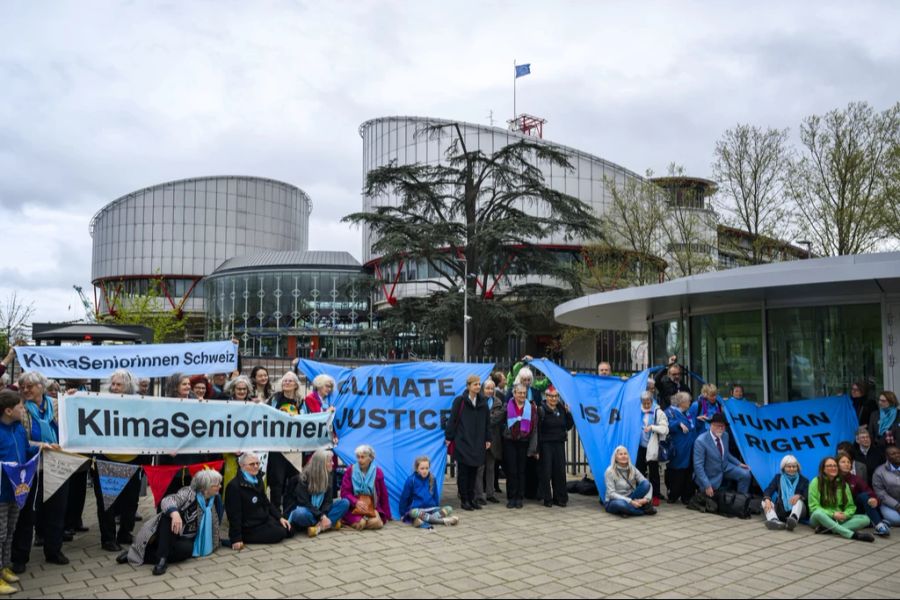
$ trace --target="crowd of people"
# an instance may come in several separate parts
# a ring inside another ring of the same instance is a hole
[[[354,464],[341,466],[331,450],[323,449],[297,457],[269,451],[265,470],[261,456],[250,451],[237,455],[96,456],[118,463],[183,465],[222,460],[222,470],[202,470],[191,476],[186,468],[173,480],[152,518],[142,522],[138,510],[142,480],[134,476],[109,508],[105,510],[97,468],[73,477],[45,502],[39,472],[24,508],[19,512],[9,480],[3,477],[0,511],[0,595],[14,593],[18,575],[26,571],[32,547],[42,547],[46,562],[67,565],[62,544],[87,530],[81,520],[89,478],[96,496],[100,544],[104,550],[117,553],[118,563],[151,564],[156,575],[165,573],[170,563],[212,554],[220,545],[238,551],[248,544],[276,544],[302,531],[311,538],[346,526],[359,531],[378,530],[394,519],[422,529],[457,525],[460,516],[439,497],[437,479],[427,455],[416,458],[401,492],[399,514],[393,515],[384,475],[371,445],[356,447]],[[496,371],[485,381],[469,376],[464,393],[454,400],[444,426],[448,454],[456,465],[459,509],[473,512],[499,502],[501,471],[506,481],[506,509],[521,509],[529,498],[548,508],[567,507],[566,444],[575,422],[570,407],[554,386],[529,367],[527,356],[508,373]],[[726,487],[747,495],[754,480],[729,434],[723,404],[744,397],[739,385],[725,401],[713,384],[704,385],[697,399],[683,378],[684,370],[673,358],[668,368],[651,380],[641,398],[641,439],[635,457],[623,445],[615,449],[603,479],[606,512],[624,517],[655,515],[665,490],[667,502],[688,504],[699,495],[712,499]],[[819,533],[832,533],[858,540],[875,540],[863,530],[872,525],[877,535],[889,535],[890,527],[900,525],[900,465],[898,401],[891,391],[882,391],[874,407],[854,395],[854,406],[861,423],[856,439],[843,445],[837,456],[825,458],[810,482],[795,456],[783,456],[780,472],[761,492],[766,528],[791,531],[807,522]],[[324,374],[312,379],[312,391],[303,395],[299,375],[289,370],[274,386],[267,370],[257,365],[246,375],[172,376],[163,392],[167,397],[264,403],[295,416],[334,410],[335,380]],[[68,381],[62,386],[30,371],[0,394],[0,461],[24,463],[42,448],[58,449],[57,395],[82,389],[85,382]],[[108,379],[109,393],[151,395],[151,383],[119,370]],[[613,377],[608,363],[600,363],[598,374]],[[9,357],[0,363],[0,376],[8,364]]]

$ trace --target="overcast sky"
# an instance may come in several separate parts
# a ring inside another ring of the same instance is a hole
[[[0,219],[3,223],[0,299],[15,289],[36,303],[38,321],[82,318],[73,283],[90,290],[90,217],[111,200],[140,188],[180,178],[225,174],[270,177],[299,186],[313,198],[310,249],[360,251],[360,232],[338,223],[341,216],[361,208],[361,142],[357,129],[364,120],[389,115],[432,116],[488,124],[491,110],[499,123],[512,115],[512,62],[532,63],[532,75],[519,80],[518,109],[548,118],[543,137],[592,153],[636,171],[661,170],[675,160],[692,175],[709,176],[713,144],[725,129],[739,122],[796,129],[802,117],[865,99],[880,111],[900,100],[900,3],[596,2],[198,2],[37,2],[28,0],[0,2]]]

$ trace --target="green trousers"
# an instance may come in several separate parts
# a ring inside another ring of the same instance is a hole
[[[869,526],[871,523],[869,518],[865,515],[855,514],[843,523],[839,523],[822,511],[817,509],[810,517],[810,524],[821,526],[848,539],[852,538],[854,532]]]

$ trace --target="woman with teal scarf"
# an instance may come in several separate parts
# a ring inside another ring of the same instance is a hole
[[[869,429],[874,445],[882,449],[900,442],[900,404],[895,393],[891,391],[882,391],[879,396],[878,405],[879,410],[872,413],[869,423]]]
[[[218,544],[220,523],[223,510],[220,495],[222,476],[216,471],[207,469],[199,472],[194,476],[189,487],[182,488],[175,494],[165,497],[160,504],[160,513],[153,519],[145,523],[130,549],[117,557],[117,562],[123,564],[127,562],[134,566],[155,562],[152,575],[166,574],[168,564],[183,561],[193,557],[199,558],[212,554]]]
[[[392,517],[388,492],[386,486],[383,472],[375,463],[375,451],[370,445],[360,445],[355,451],[357,463],[347,468],[342,481],[341,496],[349,502],[349,509],[342,519],[345,523],[357,530],[370,529],[381,529]],[[375,513],[369,513],[367,504],[370,501]]]
[[[225,508],[229,524],[229,540],[233,550],[242,550],[246,544],[272,544],[279,543],[289,536],[291,525],[269,499],[264,481],[266,475],[261,469],[261,462],[259,456],[252,452],[244,452],[239,459],[240,473],[230,481],[226,489],[225,498]]]
[[[766,517],[766,527],[771,530],[785,530],[792,531],[801,520],[805,521],[808,517],[808,505],[809,482],[800,472],[800,465],[797,459],[791,455],[786,455],[782,460],[780,466],[781,472],[775,476],[764,492],[764,497],[762,506]]]

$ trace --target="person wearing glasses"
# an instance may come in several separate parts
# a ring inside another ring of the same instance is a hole
[[[233,550],[242,550],[246,544],[272,544],[281,542],[289,535],[291,525],[268,499],[264,482],[264,475],[258,455],[251,452],[245,452],[239,457],[240,472],[229,484],[225,496],[225,511],[228,517],[229,527],[229,540]]]

